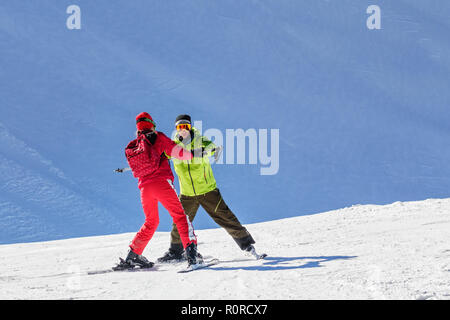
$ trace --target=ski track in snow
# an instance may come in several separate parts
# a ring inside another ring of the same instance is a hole
[[[152,270],[141,272],[122,272],[88,275],[87,272],[106,269],[118,262],[118,257],[126,254],[128,244],[134,233],[70,239],[54,241],[5,245],[0,246],[0,299],[240,299],[450,299],[450,244],[449,240],[450,216],[450,199],[429,199],[424,201],[408,202],[397,202],[386,206],[370,205],[359,205],[323,213],[248,225],[248,229],[257,241],[256,248],[259,253],[266,252],[269,256],[264,260],[256,261],[245,255],[223,229],[196,230],[200,252],[207,258],[215,257],[221,260],[219,265],[185,274],[176,273],[179,269],[185,267],[185,263],[158,265]],[[169,232],[157,232],[143,253],[153,262],[168,249]]]
[[[2,151],[7,151],[7,154],[11,155],[12,154],[19,159],[22,158],[31,160],[47,168],[47,170],[55,176],[59,178],[73,183],[64,175],[63,171],[53,165],[52,161],[42,156],[38,151],[34,149],[29,146],[23,141],[11,134],[4,124],[0,122],[0,146],[2,147]]]

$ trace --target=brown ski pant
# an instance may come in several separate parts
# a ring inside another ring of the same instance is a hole
[[[193,196],[180,195],[180,200],[185,212],[192,223],[201,204],[204,209],[217,224],[228,232],[242,250],[246,249],[250,244],[254,244],[255,242],[250,234],[245,227],[243,227],[237,218],[224,201],[218,188],[217,188],[205,194]],[[175,224],[173,224],[173,228],[171,232],[171,248],[177,251],[181,251],[183,248],[181,244],[181,239]]]

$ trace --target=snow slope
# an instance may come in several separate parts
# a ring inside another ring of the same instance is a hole
[[[115,273],[87,275],[87,271],[101,270],[109,267],[125,254],[127,245],[134,234],[130,233],[106,236],[90,237],[35,243],[2,245],[0,249],[0,299],[7,299],[450,299],[450,199],[430,199],[416,202],[398,202],[388,205],[359,205],[315,215],[304,216],[248,225],[249,230],[257,240],[257,249],[268,253],[269,257],[262,261],[254,261],[245,256],[222,229],[198,230],[199,248],[203,256],[212,256],[222,259],[221,263],[211,268],[186,274],[175,273],[185,264],[157,265],[156,270],[134,273]],[[144,254],[153,261],[167,249],[169,236],[167,232],[157,232]]]

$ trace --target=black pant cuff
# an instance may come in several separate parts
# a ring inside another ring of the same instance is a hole
[[[184,250],[182,243],[171,243],[170,246],[170,250],[173,252],[178,253],[182,253]]]
[[[234,238],[234,239],[238,245],[242,250],[244,250],[250,245],[255,243],[255,242],[251,235],[248,235],[248,236],[241,238]]]

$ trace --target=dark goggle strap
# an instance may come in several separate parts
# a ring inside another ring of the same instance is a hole
[[[143,118],[139,118],[136,120],[136,124],[140,122],[144,121],[152,123],[155,128],[156,126],[156,125],[154,121],[148,118],[142,117]]]

